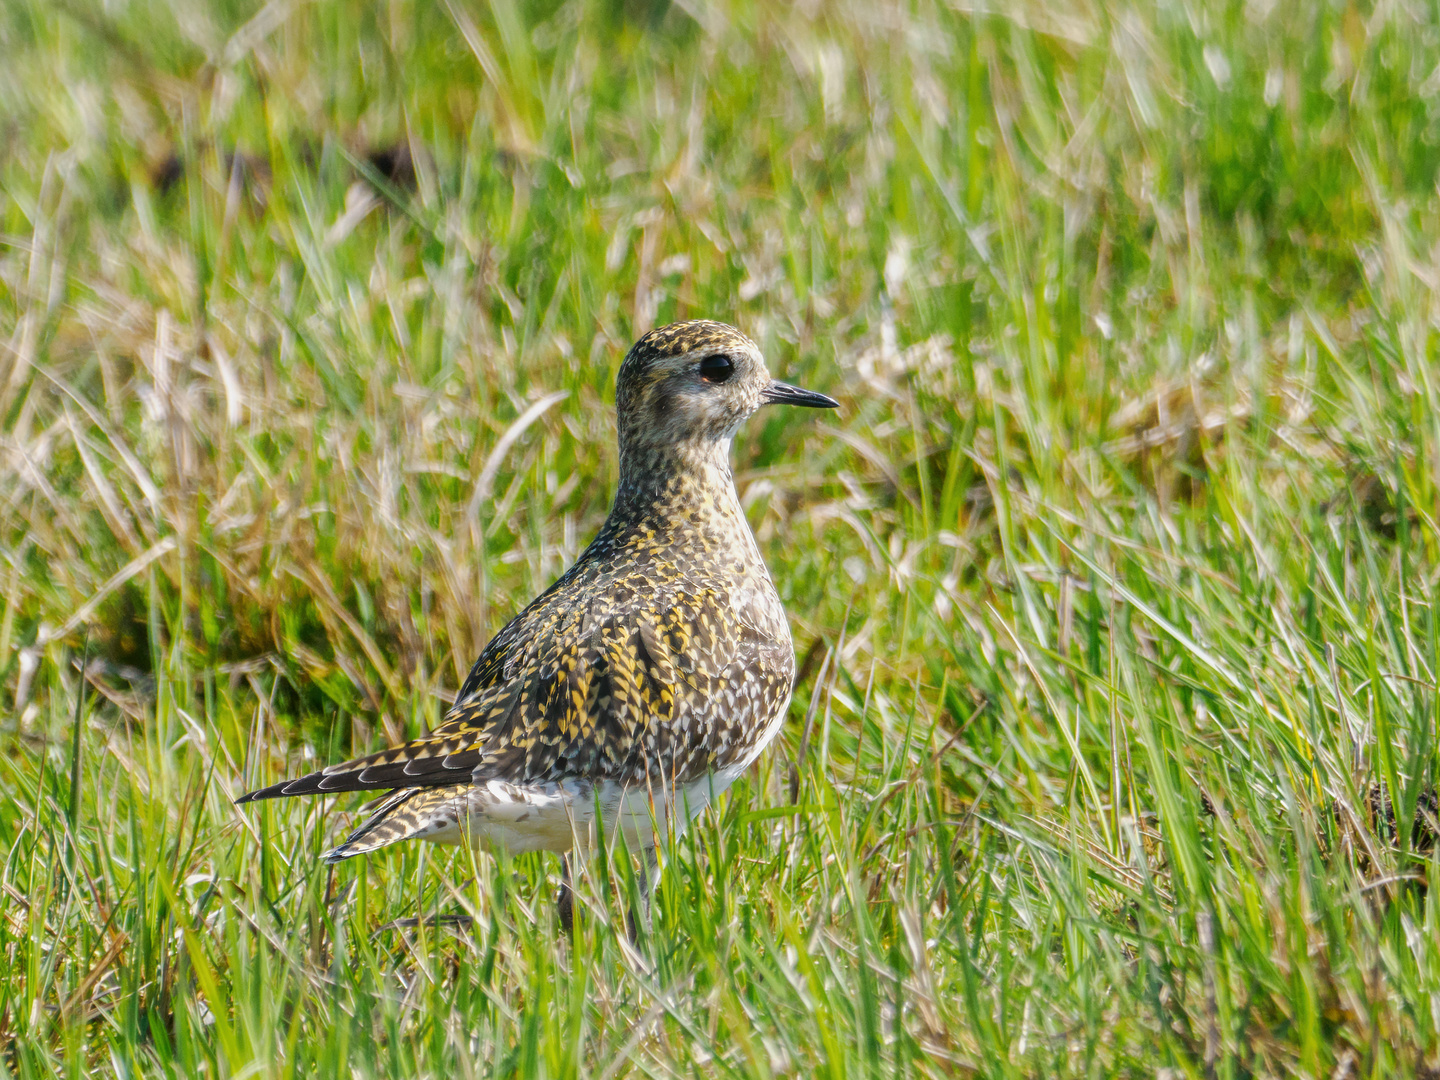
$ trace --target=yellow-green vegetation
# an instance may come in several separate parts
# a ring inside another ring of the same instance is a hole
[[[1439,747],[1440,201],[1440,16],[1423,4],[1079,3],[846,2],[5,0],[0,28],[0,1076],[532,1076],[1431,1076],[1440,1062],[1440,920],[1422,828]],[[501,859],[409,844],[329,870],[315,861],[355,817],[355,798],[234,807],[240,791],[414,734],[434,722],[485,639],[575,556],[602,520],[615,480],[612,380],[625,347],[645,328],[681,317],[718,317],[756,338],[778,376],[841,398],[838,417],[767,410],[739,438],[736,481],[790,614],[803,664],[788,725],[761,765],[669,852],[651,932],[626,938],[627,860],[589,865],[574,940],[556,933],[554,856]]]

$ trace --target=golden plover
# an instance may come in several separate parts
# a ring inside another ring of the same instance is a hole
[[[620,367],[616,393],[620,480],[612,509],[598,535],[570,569],[501,630],[482,651],[442,724],[415,741],[246,794],[239,802],[329,792],[391,790],[353,834],[324,857],[331,863],[409,838],[562,852],[622,833],[628,846],[652,856],[657,827],[681,828],[748,767],[774,737],[788,708],[795,658],[786,616],[736,495],[728,453],[737,428],[765,403],[835,408],[832,398],[771,380],[758,347],[740,331],[718,322],[688,321],[653,330],[635,343]]]

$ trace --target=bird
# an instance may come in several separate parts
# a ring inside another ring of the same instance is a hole
[[[592,542],[552,585],[509,621],[484,647],[439,726],[412,741],[243,794],[236,802],[354,791],[388,792],[349,837],[321,857],[331,864],[411,838],[522,852],[553,851],[562,855],[561,920],[570,925],[568,856],[620,837],[655,869],[654,847],[669,830],[682,830],[741,775],[775,737],[787,713],[796,664],[788,619],[738,498],[729,459],[733,438],[744,422],[766,404],[837,409],[834,398],[772,379],[758,345],[733,325],[692,319],[651,330],[635,343],[621,363],[615,384],[619,481],[607,518]]]

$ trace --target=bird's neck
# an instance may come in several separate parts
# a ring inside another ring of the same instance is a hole
[[[693,523],[699,518],[742,516],[729,463],[730,438],[667,443],[662,445],[634,445],[621,447],[621,476],[611,517],[632,520],[653,517],[666,521],[687,518]]]

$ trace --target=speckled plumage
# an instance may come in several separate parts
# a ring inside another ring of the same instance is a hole
[[[653,844],[654,824],[682,825],[749,765],[777,731],[789,700],[795,662],[787,620],[736,495],[728,463],[730,440],[742,421],[767,401],[833,408],[830,399],[771,381],[756,345],[732,326],[694,320],[651,331],[629,351],[616,381],[621,482],[605,526],[573,566],[498,633],[479,656],[443,723],[421,739],[245,795],[240,801],[313,793],[392,789],[351,837],[326,857],[339,860],[408,837],[501,844],[513,850],[564,850],[593,838],[596,827],[623,831],[632,847]]]

